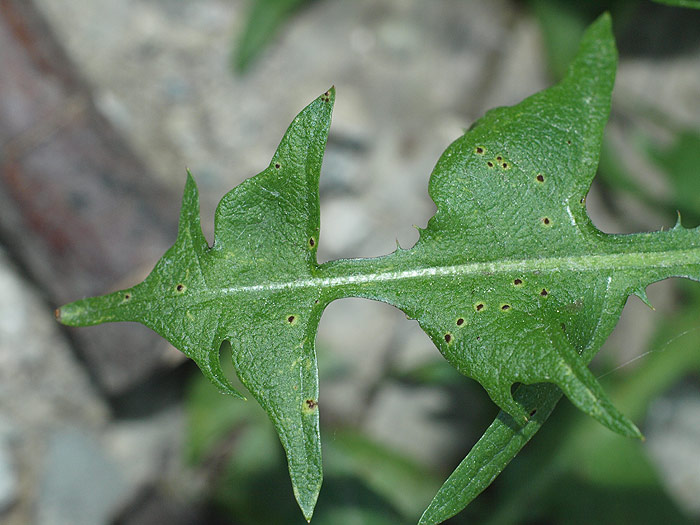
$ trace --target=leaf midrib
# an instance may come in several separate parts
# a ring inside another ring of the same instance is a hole
[[[349,259],[334,261],[326,267],[321,267],[322,272],[331,270],[334,263],[343,263],[344,275],[315,277],[252,285],[234,286],[197,293],[196,295],[252,293],[307,288],[334,288],[369,283],[438,277],[457,277],[480,276],[518,272],[525,274],[552,272],[596,272],[604,270],[626,270],[664,268],[700,261],[700,247],[682,250],[646,251],[608,254],[592,254],[572,256],[544,257],[521,259],[507,259],[495,261],[474,262],[456,265],[432,266],[408,270],[394,271],[371,271],[372,266],[383,259]]]

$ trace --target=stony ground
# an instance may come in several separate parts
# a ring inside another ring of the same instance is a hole
[[[500,0],[487,2],[446,0],[321,1],[302,11],[276,38],[247,76],[232,75],[229,65],[232,38],[242,27],[247,2],[228,0],[174,2],[167,0],[40,0],[36,1],[90,85],[97,106],[145,162],[152,176],[179,193],[187,166],[201,185],[204,229],[211,236],[214,207],[225,191],[264,168],[290,120],[307,102],[334,84],[338,93],[331,136],[321,179],[322,228],[318,259],[380,255],[392,251],[397,242],[408,248],[418,238],[414,225],[423,226],[435,209],[427,195],[427,177],[442,150],[489,107],[512,104],[549,83],[538,25],[522,5]],[[194,489],[183,487],[180,449],[184,422],[182,408],[172,403],[144,418],[116,417],[101,388],[56,323],[42,291],[29,282],[5,251],[0,250],[0,435],[0,522],[11,524],[74,525],[106,523],[156,479],[166,477],[177,498],[191,497]],[[323,361],[342,366],[345,375],[322,385],[324,409],[339,419],[362,420],[366,431],[429,463],[441,460],[438,454],[463,449],[446,424],[428,424],[428,414],[444,401],[437,390],[411,396],[390,382],[379,390],[369,415],[359,415],[363,394],[390,366],[407,367],[439,357],[426,336],[400,313],[381,304],[346,299],[330,306],[322,319],[318,343]],[[700,48],[667,60],[623,56],[615,94],[622,105],[634,99],[662,109],[684,124],[700,127]],[[619,363],[638,353],[654,324],[654,312],[632,302],[612,345],[623,350]],[[670,476],[669,484],[685,487],[688,502],[700,489],[700,469],[686,458],[699,455],[700,428],[685,432],[683,483]],[[670,473],[680,470],[675,434],[649,431],[649,447]],[[595,191],[588,202],[597,225],[608,232],[626,228],[606,211]],[[688,419],[700,420],[699,393],[683,391]],[[663,285],[649,290],[657,307],[663,308],[670,295]],[[658,218],[634,217],[643,228],[659,228]],[[679,419],[655,418],[662,428]],[[662,413],[675,413],[665,404]]]

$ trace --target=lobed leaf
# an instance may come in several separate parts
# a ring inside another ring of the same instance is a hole
[[[315,100],[293,120],[267,169],[236,187],[220,201],[215,215],[215,243],[210,249],[201,231],[197,187],[188,174],[181,212],[178,237],[145,281],[135,287],[100,297],[77,301],[60,309],[60,321],[68,325],[81,326],[112,321],[138,321],[151,328],[189,356],[222,391],[239,397],[222,372],[218,351],[224,341],[231,343],[234,367],[242,383],[269,414],[287,454],[294,492],[306,519],[311,518],[322,480],[318,406],[318,378],[314,342],[320,316],[327,303],[320,303],[320,287],[296,287],[292,283],[309,282],[317,275],[316,252],[319,229],[318,183],[335,94],[333,88]]]
[[[315,254],[319,239],[318,182],[335,93],[332,88],[296,116],[267,169],[227,193],[216,210],[214,246],[208,247],[200,228],[197,187],[188,175],[177,240],[142,284],[113,294],[74,302],[60,309],[58,318],[67,325],[84,325],[110,321],[137,321],[149,326],[187,354],[222,391],[238,396],[220,369],[219,349],[224,340],[231,343],[234,367],[243,384],[266,410],[286,451],[294,492],[305,517],[310,521],[321,483],[317,364],[313,345],[322,310],[333,300],[356,295],[393,304],[418,321],[447,360],[462,373],[479,381],[502,412],[433,500],[420,523],[437,523],[458,512],[488,485],[547,419],[563,392],[573,404],[615,432],[641,438],[638,428],[615,408],[586,366],[616,323],[628,295],[635,294],[646,301],[645,286],[673,275],[700,280],[700,234],[677,225],[671,231],[626,235],[606,235],[596,229],[586,214],[585,197],[596,171],[603,131],[609,112],[617,59],[609,16],[604,15],[587,30],[578,53],[563,82],[512,107],[492,110],[446,150],[431,176],[429,191],[438,208],[414,247],[379,258],[340,260],[318,265]],[[512,397],[513,385],[523,384]]]

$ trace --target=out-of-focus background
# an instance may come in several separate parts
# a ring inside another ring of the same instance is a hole
[[[211,240],[214,206],[226,191],[265,167],[290,120],[311,100],[334,84],[338,94],[321,180],[320,260],[384,254],[413,244],[435,207],[426,195],[429,172],[443,150],[490,107],[514,104],[560,78],[585,26],[604,9],[611,9],[622,60],[599,175],[588,199],[589,213],[602,231],[641,231],[673,226],[679,209],[686,227],[700,224],[700,12],[633,0],[615,2],[420,0],[0,0],[0,520],[3,524],[80,525],[304,523],[292,495],[283,453],[261,408],[219,395],[178,352],[143,327],[120,324],[69,330],[55,324],[52,310],[61,303],[139,282],[174,239],[186,167],[192,171],[201,189],[203,228]],[[648,439],[642,444],[619,438],[562,402],[549,423],[485,494],[449,523],[698,523],[700,507],[700,285],[669,280],[649,287],[655,311],[630,298],[619,326],[593,365],[617,405],[637,421]],[[320,365],[325,481],[314,521],[320,525],[414,523],[442,482],[497,413],[479,386],[450,369],[417,325],[386,304],[343,299],[325,311],[317,341]]]

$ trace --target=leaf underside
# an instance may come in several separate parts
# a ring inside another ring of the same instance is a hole
[[[700,279],[700,234],[678,225],[670,231],[627,235],[605,235],[595,228],[586,214],[585,197],[596,171],[603,130],[608,116],[617,60],[609,16],[604,15],[587,30],[576,58],[563,82],[512,107],[493,109],[445,151],[431,175],[429,191],[438,208],[414,247],[379,258],[340,260],[319,265],[316,260],[319,229],[318,183],[335,94],[333,88],[312,102],[292,122],[267,169],[236,187],[221,200],[215,215],[215,243],[209,247],[201,231],[197,187],[188,173],[177,240],[142,284],[104,296],[76,301],[58,310],[61,323],[80,326],[116,321],[135,321],[149,326],[185,353],[222,392],[239,396],[221,371],[219,348],[224,341],[230,341],[235,369],[244,386],[266,410],[286,451],[295,495],[305,517],[310,520],[322,481],[317,369],[314,341],[322,311],[333,300],[350,296],[370,298],[393,304],[418,321],[446,359],[460,372],[479,381],[502,412],[440,490],[420,522],[436,524],[455,514],[481,492],[536,432],[564,393],[576,406],[619,434],[642,437],[635,425],[616,410],[586,366],[614,326],[630,293],[645,299],[644,288],[652,282],[672,276]],[[512,397],[511,387],[523,383]]]

